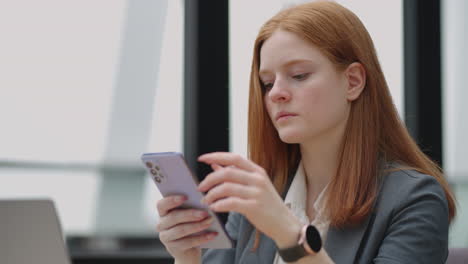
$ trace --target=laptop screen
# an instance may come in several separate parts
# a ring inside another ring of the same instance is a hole
[[[40,264],[70,264],[68,254],[62,233],[59,220],[53,202],[49,200],[0,200],[0,263],[5,264],[31,263]]]

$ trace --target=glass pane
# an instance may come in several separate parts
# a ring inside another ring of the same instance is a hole
[[[100,179],[98,173],[89,171],[52,170],[48,169],[8,169],[0,168],[0,198],[17,199],[31,198],[29,199],[45,198],[53,200],[57,209],[63,229],[69,234],[92,234],[94,231],[96,202],[99,195]]]
[[[2,37],[0,52],[0,85],[2,92],[0,99],[0,119],[2,123],[0,142],[0,160],[19,160],[65,162],[96,162],[102,158],[110,113],[113,86],[119,54],[121,31],[124,19],[126,1],[120,0],[111,2],[105,1],[59,1],[55,0],[33,1],[11,1],[0,1],[0,30]]]
[[[461,0],[448,0],[441,2],[442,7],[441,28],[443,91],[443,118],[444,122],[443,127],[444,134],[443,143],[444,169],[455,191],[458,204],[458,209],[457,216],[454,223],[451,227],[450,244],[451,247],[467,247],[468,245],[468,174],[468,165],[467,161],[468,153],[468,140],[466,136],[468,133],[468,107],[466,103],[468,96],[468,91],[465,84],[468,83],[468,52],[466,48],[468,45],[468,32],[467,34],[468,20],[466,14],[468,11],[468,2]]]
[[[2,126],[0,141],[0,198],[22,198],[47,197],[55,200],[65,232],[69,235],[153,235],[157,216],[155,204],[161,195],[144,171],[139,159],[142,152],[171,151],[182,151],[183,75],[183,1],[68,1],[58,0],[30,1],[11,1],[0,1],[0,30],[2,37],[0,48],[0,85],[2,92],[0,99],[0,119]],[[111,212],[121,216],[114,219],[106,217],[109,208],[114,208]],[[152,25],[145,23],[142,17],[150,18]],[[144,94],[152,94],[147,98],[136,100]],[[127,218],[131,211],[133,219]],[[132,199],[118,203],[128,197]]]

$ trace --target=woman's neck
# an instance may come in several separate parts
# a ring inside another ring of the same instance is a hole
[[[314,199],[316,198],[335,175],[339,164],[339,155],[340,155],[342,139],[344,134],[344,126],[340,128],[337,127],[333,132],[325,134],[325,135],[300,145],[300,149],[302,158],[302,163],[306,178],[308,196]]]

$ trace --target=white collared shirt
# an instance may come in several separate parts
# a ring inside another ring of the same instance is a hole
[[[320,234],[322,239],[322,244],[325,241],[329,225],[329,219],[325,217],[324,208],[324,194],[327,187],[324,188],[319,195],[313,205],[315,212],[315,218],[311,221],[306,213],[306,207],[307,191],[306,180],[303,166],[301,161],[297,170],[290,187],[288,191],[284,202],[293,213],[304,225],[309,224],[309,223],[315,226],[318,230]],[[277,252],[274,260],[272,264],[285,264],[281,258]]]

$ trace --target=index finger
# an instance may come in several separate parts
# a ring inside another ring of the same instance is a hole
[[[253,162],[237,154],[226,152],[214,152],[212,153],[204,154],[199,157],[198,160],[205,163],[212,164],[214,163],[223,166],[234,166],[241,169],[251,172],[257,172],[262,171],[261,167]]]
[[[160,216],[164,216],[168,214],[169,211],[176,208],[184,203],[187,199],[185,196],[179,195],[173,195],[165,197],[157,202],[157,206],[158,212]]]

